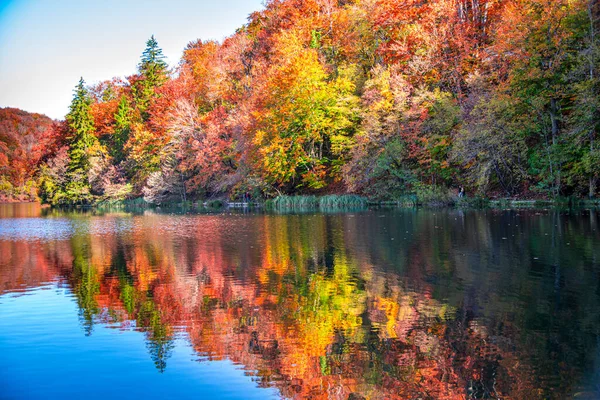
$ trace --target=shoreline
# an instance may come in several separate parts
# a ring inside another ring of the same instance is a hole
[[[366,209],[376,207],[414,208],[433,208],[502,209],[508,208],[513,209],[576,208],[600,208],[600,199],[589,200],[581,199],[562,199],[558,200],[540,199],[502,199],[470,198],[454,199],[450,201],[442,201],[422,202],[417,199],[408,200],[402,199],[395,201],[378,201],[366,198],[362,204],[323,206],[318,203],[326,196],[309,196],[314,199],[314,203],[309,205],[290,205],[281,207],[274,204],[274,199],[247,202],[241,201],[231,201],[223,199],[203,200],[182,202],[172,201],[159,204],[154,204],[146,202],[141,198],[122,201],[108,202],[99,202],[91,204],[72,204],[54,205],[33,201],[0,201],[0,204],[40,204],[41,208],[74,209],[129,208],[167,209],[172,208],[189,208],[215,210],[226,209],[254,209],[277,210],[322,209],[326,210],[333,209]],[[290,196],[291,199],[298,198],[306,196]]]

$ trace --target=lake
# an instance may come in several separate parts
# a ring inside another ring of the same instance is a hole
[[[600,398],[600,215],[597,211],[413,209],[373,209],[369,211],[291,214],[228,212],[208,214],[180,214],[148,210],[135,212],[115,211],[64,212],[44,209],[35,204],[0,204],[0,399],[85,398],[170,398],[453,399],[474,398],[531,399]]]

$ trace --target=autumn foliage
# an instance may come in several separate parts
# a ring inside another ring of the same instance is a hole
[[[598,144],[598,4],[591,0],[414,0],[400,1],[378,0],[270,0],[263,10],[250,15],[247,23],[222,42],[195,40],[188,45],[179,64],[170,70],[154,37],[149,40],[135,75],[94,84],[74,98],[85,97],[87,113],[67,116],[93,120],[93,134],[99,139],[96,147],[85,146],[90,164],[76,175],[71,162],[69,181],[78,180],[78,185],[41,179],[58,192],[41,191],[42,199],[56,203],[88,202],[144,196],[150,202],[181,201],[211,197],[234,197],[250,192],[261,198],[277,194],[354,192],[380,199],[394,199],[407,194],[465,186],[468,193],[488,196],[595,197],[600,166]],[[49,173],[60,161],[34,158],[31,166]],[[18,186],[29,173],[3,170],[4,180]],[[80,135],[68,131],[64,145],[71,149]],[[4,145],[0,165],[6,165],[8,156],[17,157]],[[106,176],[101,183],[93,177]]]

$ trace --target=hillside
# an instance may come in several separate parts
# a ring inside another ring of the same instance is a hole
[[[43,147],[47,142],[47,137],[53,125],[53,120],[44,115],[24,111],[14,108],[0,108],[0,201],[15,200],[33,200],[37,198],[35,189],[34,176],[37,170],[37,166],[49,149]]]
[[[592,0],[402,0],[270,0],[263,10],[250,15],[247,23],[222,42],[195,40],[188,45],[177,68],[167,66],[156,38],[149,39],[135,74],[124,79],[115,78],[88,86],[83,79],[77,85],[70,111],[58,132],[56,155],[40,165],[38,182],[43,200],[50,203],[86,203],[142,196],[153,203],[228,196],[236,199],[249,192],[255,198],[286,194],[356,193],[388,201],[407,195],[443,199],[455,195],[462,186],[468,196],[533,198],[596,197],[600,160],[598,137],[600,114],[598,68],[599,4]]]

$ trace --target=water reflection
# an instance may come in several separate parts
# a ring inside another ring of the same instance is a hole
[[[167,370],[175,341],[182,337],[191,344],[199,362],[228,359],[243,367],[261,387],[276,387],[285,398],[423,398],[442,399],[475,398],[535,398],[598,397],[600,339],[600,245],[597,214],[589,211],[570,213],[523,211],[377,211],[329,215],[180,215],[105,213],[98,215],[53,213],[41,219],[0,219],[0,293],[23,291],[50,282],[70,288],[77,302],[83,335],[93,335],[98,327],[143,331],[150,360],[160,372]]]

